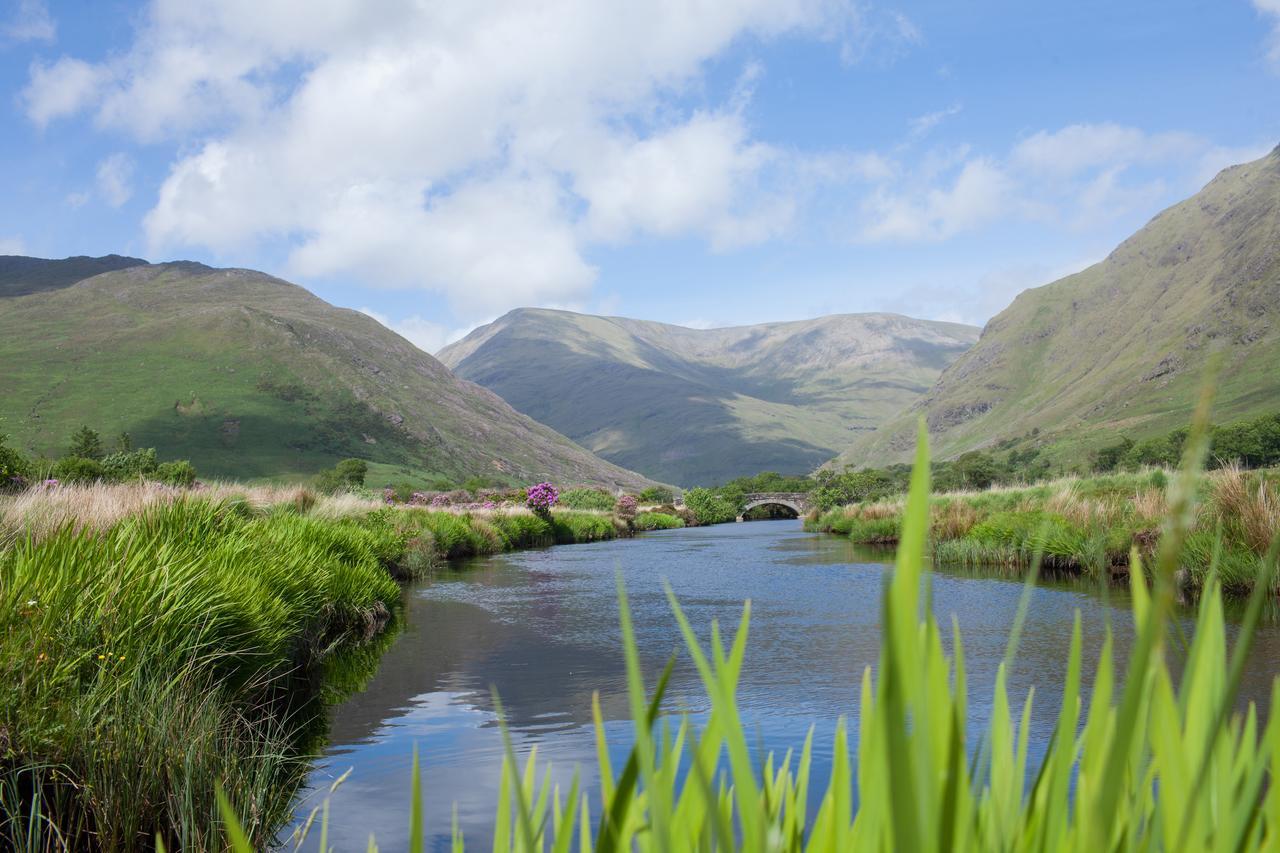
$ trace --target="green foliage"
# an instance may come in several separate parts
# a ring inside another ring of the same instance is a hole
[[[353,490],[363,488],[368,470],[368,463],[361,459],[352,458],[340,461],[334,468],[322,472],[314,478],[314,485],[319,491],[330,493]]]
[[[146,448],[133,451],[123,450],[106,455],[101,462],[104,478],[116,482],[144,479],[152,476],[157,472],[159,465],[154,448]]]
[[[18,487],[33,476],[33,466],[26,458],[15,449],[6,445],[7,437],[0,433],[0,491],[10,488]]]
[[[582,488],[575,488],[564,491],[559,494],[558,504],[571,509],[606,511],[614,510],[616,499],[611,493],[600,489]]]
[[[722,523],[733,521],[736,517],[738,512],[738,505],[722,495],[711,489],[699,487],[686,491],[684,495],[685,506],[693,513],[698,523],[704,525]]]
[[[551,522],[556,544],[579,543],[615,539],[619,532],[610,516],[586,511],[562,510],[553,513]]]
[[[82,484],[95,482],[103,479],[105,472],[102,463],[94,459],[80,456],[68,456],[56,461],[51,470],[52,477],[61,482]]]
[[[103,454],[102,442],[99,433],[86,425],[82,426],[72,434],[66,456],[97,460],[101,458]]]
[[[637,530],[646,531],[684,528],[683,520],[675,516],[659,512],[640,512],[633,521],[633,525]]]
[[[675,497],[673,491],[669,488],[658,486],[651,486],[642,490],[637,497],[638,501],[643,504],[670,504],[674,503]]]
[[[400,593],[379,560],[379,536],[357,523],[324,521],[295,515],[246,516],[221,504],[182,499],[129,518],[102,534],[65,530],[43,541],[18,540],[0,554],[0,725],[8,734],[0,777],[0,811],[10,816],[30,813],[21,791],[42,791],[46,832],[61,831],[72,849],[132,849],[148,845],[158,834],[170,849],[216,849],[220,823],[216,816],[215,787],[223,784],[236,816],[249,822],[249,835],[260,848],[288,811],[294,786],[307,765],[294,744],[306,715],[282,719],[271,713],[271,698],[297,688],[292,673],[307,671],[332,650],[365,637],[386,620]],[[23,832],[21,824],[7,823],[0,835]]]
[[[189,460],[176,460],[162,463],[156,467],[155,478],[159,482],[178,487],[188,487],[194,484],[197,477],[196,469]]]

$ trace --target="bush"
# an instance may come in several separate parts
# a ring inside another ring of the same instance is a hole
[[[154,473],[158,467],[155,448],[147,448],[134,451],[121,451],[107,455],[101,461],[104,477],[112,481],[121,482],[142,479]]]
[[[559,504],[572,509],[586,510],[613,511],[615,504],[615,499],[612,494],[600,489],[584,488],[577,488],[567,490],[559,495]]]
[[[607,516],[581,511],[566,511],[555,514],[551,522],[556,544],[580,543],[614,539],[618,535],[611,519]]]
[[[680,518],[668,514],[656,512],[645,512],[637,514],[632,525],[638,530],[647,531],[684,528],[685,524]]]
[[[32,475],[33,465],[15,449],[6,446],[6,436],[0,434],[0,490],[24,487]]]
[[[737,519],[737,506],[711,489],[703,488],[694,488],[685,493],[685,504],[694,515],[700,525],[705,525],[728,522]]]
[[[159,482],[178,487],[188,487],[194,484],[197,474],[195,467],[187,460],[177,460],[159,464],[155,472],[155,479]]]
[[[671,489],[657,486],[651,486],[641,491],[637,497],[639,502],[646,504],[670,504],[674,503],[675,497]]]
[[[615,507],[615,511],[618,516],[625,519],[634,518],[637,512],[638,506],[638,502],[636,497],[629,495],[624,495],[619,497]]]
[[[77,456],[67,456],[57,461],[52,468],[52,478],[65,483],[90,483],[103,479],[105,472],[102,464],[96,460]]]
[[[314,484],[319,491],[330,493],[342,492],[362,488],[365,483],[368,467],[367,463],[360,459],[351,458],[340,461],[334,468],[322,472],[315,477]]]
[[[71,436],[71,440],[67,455],[73,457],[77,457],[96,460],[101,458],[103,454],[102,444],[100,436],[97,432],[86,425],[84,425]]]

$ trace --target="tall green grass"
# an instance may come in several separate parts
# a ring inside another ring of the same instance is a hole
[[[882,598],[883,636],[878,666],[863,673],[856,761],[849,761],[849,730],[842,720],[836,730],[830,776],[822,781],[811,776],[812,733],[800,752],[754,760],[749,727],[739,714],[737,692],[747,648],[750,602],[730,639],[713,622],[709,642],[696,635],[668,587],[671,608],[710,701],[710,714],[702,725],[659,715],[670,666],[647,692],[621,577],[618,597],[635,744],[623,768],[611,764],[598,699],[595,704],[601,807],[595,814],[576,777],[566,790],[552,785],[550,771],[532,754],[521,769],[508,738],[496,810],[494,850],[536,851],[709,850],[991,850],[1080,851],[1277,849],[1280,841],[1280,714],[1261,724],[1256,707],[1235,714],[1237,692],[1268,584],[1257,585],[1233,648],[1228,647],[1214,564],[1178,682],[1166,663],[1176,570],[1196,516],[1197,467],[1203,461],[1205,409],[1188,444],[1186,473],[1174,482],[1148,589],[1143,571],[1133,572],[1133,616],[1138,632],[1125,667],[1118,670],[1108,637],[1091,685],[1082,681],[1082,644],[1079,614],[1066,652],[1068,664],[1056,726],[1044,755],[1033,767],[1028,745],[1033,695],[1010,697],[1005,677],[1015,658],[1034,571],[998,671],[987,724],[973,728],[961,630],[939,626],[929,605],[929,471],[924,429],[902,521],[896,567]],[[418,767],[415,761],[411,806],[412,849],[422,849]],[[1277,545],[1254,571],[1269,582],[1275,571]],[[825,786],[812,819],[807,809],[811,788]],[[1280,707],[1280,682],[1276,682],[1271,707]],[[454,849],[463,847],[455,827]]]
[[[215,847],[220,833],[212,792],[222,784],[253,839],[265,840],[288,806],[290,783],[305,765],[297,748],[309,714],[293,700],[309,694],[292,689],[335,649],[371,637],[388,621],[400,591],[385,569],[386,537],[353,521],[326,522],[283,511],[258,516],[235,504],[182,499],[129,518],[103,533],[63,531],[38,542],[27,537],[0,554],[0,837],[17,846],[131,849],[161,837],[188,850]]]

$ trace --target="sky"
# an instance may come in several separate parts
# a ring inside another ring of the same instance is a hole
[[[1194,193],[1222,167],[1261,156],[1280,143],[1280,0],[927,0],[890,4],[837,0],[547,0],[519,3],[460,0],[0,0],[0,253],[57,257],[114,253],[259,269],[305,286],[335,305],[366,311],[430,352],[515,307],[537,305],[710,327],[871,310],[982,325],[1017,294],[1094,263],[1163,208]]]

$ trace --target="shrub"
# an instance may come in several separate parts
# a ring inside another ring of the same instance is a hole
[[[57,461],[52,468],[52,478],[61,482],[76,483],[89,483],[104,479],[104,470],[102,464],[96,460],[89,458],[77,456],[67,456]]]
[[[624,495],[619,497],[614,511],[622,518],[627,519],[635,518],[638,508],[638,502],[636,497],[629,495]]]
[[[556,543],[561,544],[581,543],[613,539],[618,535],[610,516],[583,511],[566,511],[555,514],[551,522]]]
[[[675,497],[671,489],[658,486],[650,486],[641,491],[637,497],[639,502],[646,504],[669,504],[674,503]]]
[[[737,515],[737,506],[711,489],[701,488],[691,489],[685,493],[685,504],[694,515],[697,520],[698,524],[705,525],[733,521]]]
[[[526,500],[526,505],[538,515],[549,519],[552,507],[557,503],[559,496],[558,490],[551,483],[543,482],[528,489]]]
[[[197,476],[196,469],[189,460],[177,460],[159,464],[156,470],[155,479],[159,482],[178,487],[188,487],[194,484]]]
[[[632,523],[637,530],[648,531],[683,528],[685,524],[681,519],[675,516],[658,512],[644,512],[637,515]]]
[[[67,456],[89,459],[100,459],[103,454],[102,444],[100,436],[97,432],[85,425],[72,434]]]
[[[0,434],[0,491],[24,487],[29,479],[33,476],[33,465],[15,449],[6,446],[6,436]]]
[[[361,459],[350,458],[341,461],[333,468],[322,472],[316,476],[314,483],[319,492],[334,493],[358,489],[364,486],[368,468],[367,463]]]
[[[101,462],[105,478],[117,482],[142,479],[154,473],[158,467],[155,448],[146,448],[133,451],[120,451],[104,456]]]
[[[600,489],[584,488],[568,489],[559,495],[559,504],[572,509],[606,511],[612,511],[615,505],[615,499],[612,494]]]

